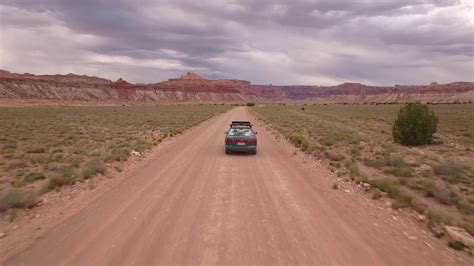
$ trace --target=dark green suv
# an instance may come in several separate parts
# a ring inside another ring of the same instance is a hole
[[[225,153],[229,154],[233,152],[245,152],[255,154],[257,153],[257,138],[256,136],[257,132],[253,131],[251,122],[246,121],[232,121],[229,131],[225,132],[226,135],[225,140]]]

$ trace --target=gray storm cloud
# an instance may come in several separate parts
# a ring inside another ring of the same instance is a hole
[[[472,81],[474,73],[474,7],[470,1],[424,0],[398,1],[340,1],[336,0],[310,1],[220,1],[214,0],[192,1],[155,1],[29,0],[3,0],[0,5],[0,68],[21,73],[75,73],[101,76],[113,79],[123,77],[133,82],[154,82],[178,75],[186,71],[193,71],[210,78],[239,78],[262,84],[334,84],[347,81],[381,85],[430,83],[434,82]]]

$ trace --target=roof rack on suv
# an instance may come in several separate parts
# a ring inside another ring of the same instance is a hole
[[[249,121],[232,121],[230,125],[231,129],[233,127],[250,127],[251,129],[252,125]]]

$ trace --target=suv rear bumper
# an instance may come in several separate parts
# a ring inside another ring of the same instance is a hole
[[[257,146],[255,145],[237,146],[235,145],[225,145],[225,147],[226,151],[233,152],[252,152],[252,153],[256,152],[257,148]]]

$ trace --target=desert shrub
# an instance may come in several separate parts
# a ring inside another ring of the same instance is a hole
[[[437,189],[436,183],[430,180],[422,183],[422,188],[426,197],[434,197],[434,194]]]
[[[374,158],[376,159],[366,159],[363,161],[365,165],[366,165],[373,168],[380,169],[386,165],[386,164],[383,160],[379,158]]]
[[[129,148],[131,143],[127,140],[119,140],[121,141],[117,141],[109,146],[109,148],[113,150],[120,149],[124,149]]]
[[[62,153],[63,151],[63,149],[61,148],[56,148],[51,151],[53,153]]]
[[[334,150],[329,150],[331,151],[326,152],[326,157],[331,160],[334,161],[341,161],[345,159],[344,155],[340,153],[339,152]]]
[[[448,244],[448,246],[456,250],[462,250],[466,247],[465,246],[462,242],[458,241],[453,240],[455,241],[450,241]]]
[[[355,178],[356,177],[360,175],[360,171],[357,165],[358,164],[353,163],[355,164],[352,164],[349,168],[349,169],[351,176]]]
[[[4,192],[0,192],[0,212],[3,212],[10,208],[27,208],[32,207],[35,203],[36,198],[33,194],[29,193],[24,193],[17,190],[11,190]]]
[[[245,104],[247,105],[245,106],[255,106],[255,103],[251,102],[249,102]]]
[[[107,167],[102,161],[97,159],[93,159],[93,160],[87,162],[84,166],[83,173],[82,171],[82,176],[84,179],[88,179],[92,177],[96,174],[100,173],[101,174],[105,174]]]
[[[64,155],[59,153],[57,154],[55,154],[52,160],[54,162],[62,162],[64,159]]]
[[[434,166],[433,169],[435,174],[439,175],[445,180],[452,183],[455,183],[468,179],[467,172],[470,168],[469,165],[461,161],[448,161],[444,162]]]
[[[130,150],[127,148],[113,148],[111,154],[111,158],[116,161],[126,161],[130,155]]]
[[[392,208],[397,209],[403,208],[411,206],[411,204],[413,200],[413,196],[406,194],[401,193],[397,198],[392,204]]]
[[[46,152],[46,148],[42,147],[37,147],[27,150],[27,153],[44,153]]]
[[[133,149],[134,150],[138,152],[142,152],[150,148],[152,145],[151,143],[145,140],[140,139],[136,141],[135,142],[132,147]]]
[[[450,196],[453,202],[453,203],[458,204],[462,199],[460,195],[455,191],[450,191]]]
[[[457,207],[460,212],[467,215],[471,215],[474,214],[474,205],[473,205],[468,202],[462,200],[458,200],[458,202],[456,204]]]
[[[450,205],[455,204],[460,201],[460,197],[456,192],[452,191],[450,191],[447,189],[445,189],[439,188],[435,190],[433,194],[434,199],[441,203],[446,205]]]
[[[428,208],[428,205],[415,198],[410,202],[410,207],[416,211],[417,212],[421,214],[425,214]]]
[[[17,147],[16,143],[8,143],[4,145],[3,144],[3,148],[4,150],[13,149],[13,150],[17,148]]]
[[[65,169],[61,173],[64,179],[64,183],[69,184],[73,184],[75,181],[77,177],[76,171],[74,170],[75,169],[70,167]]]
[[[173,137],[177,135],[178,133],[176,128],[172,128],[168,130],[168,135],[169,137]]]
[[[356,179],[355,177],[356,182],[361,183],[369,183],[369,179],[368,178],[365,174],[361,173],[359,173],[356,177]]]
[[[6,170],[9,171],[16,169],[17,169],[17,173],[19,172],[23,172],[23,174],[28,166],[28,164],[23,161],[21,161],[8,165],[6,165]]]
[[[334,141],[330,139],[326,138],[321,141],[323,145],[327,146],[331,146],[334,145]]]
[[[423,181],[419,180],[416,180],[414,183],[413,180],[405,177],[399,177],[398,179],[400,184],[405,186],[411,189],[416,190],[422,192],[424,192],[424,179]]]
[[[308,148],[310,144],[308,140],[303,136],[299,134],[292,134],[289,139],[292,143],[301,148],[304,150]]]
[[[82,148],[77,147],[79,148],[75,148],[72,152],[73,154],[78,155],[84,155],[86,154],[86,150],[85,149],[81,147]]]
[[[406,165],[406,163],[403,157],[398,155],[393,155],[388,158],[388,162],[385,164],[388,166],[399,168],[407,166]]]
[[[379,180],[375,180],[371,182],[371,184],[382,191],[387,193],[389,197],[394,198],[396,198],[400,196],[400,190],[397,184],[396,184],[390,180],[386,179],[381,179]]]
[[[357,156],[356,157],[361,155],[361,152],[359,147],[355,145],[353,145],[350,147],[350,151],[353,156]]]
[[[411,146],[429,144],[433,143],[433,134],[437,131],[438,119],[436,115],[427,105],[419,103],[409,103],[399,111],[398,116],[393,125],[392,130],[392,134],[395,141],[401,144]]]
[[[372,189],[372,199],[377,200],[381,198],[382,198],[382,192],[381,194],[380,190],[376,189]]]
[[[413,171],[411,167],[407,164],[402,156],[398,155],[390,155],[388,154],[381,157],[374,159],[366,159],[364,162],[366,165],[374,168],[381,169],[385,173],[394,175],[398,177],[409,177],[413,176]]]
[[[387,166],[384,170],[385,174],[386,173],[392,174],[398,177],[409,177],[413,176],[413,171],[409,165],[407,164],[402,156],[397,156],[395,155],[390,157],[388,161]]]
[[[427,215],[427,216],[429,219],[429,223],[432,225],[452,225],[452,217],[444,213],[437,212],[432,210],[428,210]],[[441,238],[443,236],[442,234]]]
[[[449,196],[449,191],[441,189],[438,189],[433,192],[433,197],[439,202],[446,205],[451,205],[452,203],[450,195]]]
[[[166,132],[161,132],[160,135],[160,139],[163,140],[167,138],[168,137],[168,133]]]
[[[13,179],[15,180],[12,180],[9,182],[12,187],[17,188],[23,187],[26,184],[22,181],[24,180]]]
[[[36,180],[43,179],[45,179],[45,177],[43,173],[39,172],[28,172],[30,173],[26,173],[23,178],[26,182],[32,182]]]
[[[60,187],[66,184],[66,180],[63,175],[53,175],[48,181],[43,188],[43,192],[47,192],[47,191],[55,189]]]
[[[383,169],[384,174],[385,173],[394,175],[398,177],[409,177],[413,176],[413,172],[411,168],[407,167],[390,167]]]
[[[94,174],[93,173],[90,169],[87,169],[83,170],[82,174],[82,178],[84,179],[88,179],[92,178]]]

